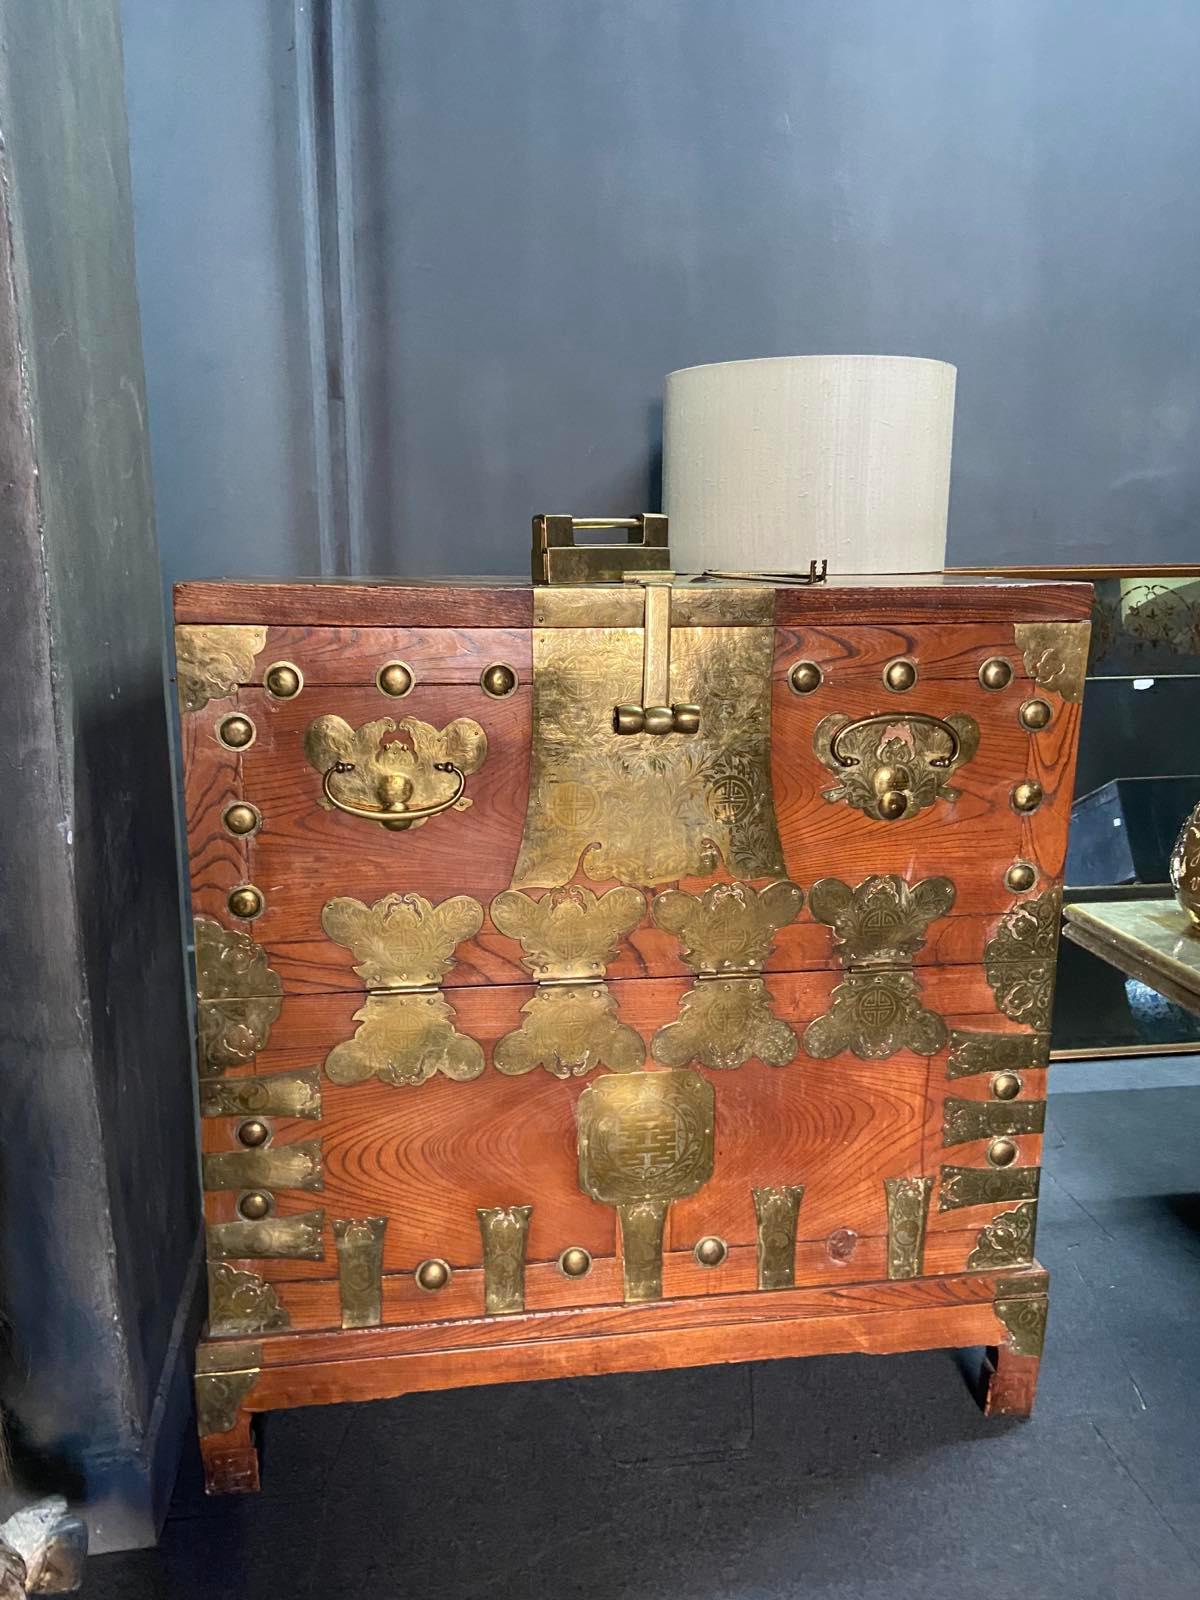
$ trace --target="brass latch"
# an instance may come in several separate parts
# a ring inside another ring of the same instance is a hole
[[[671,587],[674,574],[666,572],[649,575],[627,576],[626,581],[644,587],[643,658],[642,700],[640,704],[619,704],[613,708],[613,729],[618,734],[696,734],[700,725],[700,707],[692,703],[667,704],[670,685]]]
[[[665,572],[670,566],[666,515],[645,513],[633,518],[577,518],[566,515],[540,515],[533,517],[532,577],[535,584],[568,585],[620,581],[629,573]],[[575,545],[575,531],[611,529],[626,529],[626,543]]]

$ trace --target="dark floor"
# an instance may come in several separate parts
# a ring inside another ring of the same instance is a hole
[[[983,1421],[953,1353],[811,1359],[698,1371],[468,1390],[377,1404],[278,1414],[265,1420],[262,1495],[204,1501],[195,1460],[186,1464],[160,1550],[97,1558],[88,1566],[86,1597],[281,1599],[432,1600],[735,1600],[941,1600],[1199,1600],[1200,1582],[1200,1070],[1185,1061],[1058,1066],[1054,1074],[1038,1252],[1053,1274],[1050,1329],[1036,1417],[1028,1424]]]

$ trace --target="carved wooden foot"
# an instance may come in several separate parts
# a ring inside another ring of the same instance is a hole
[[[983,1407],[985,1415],[1028,1418],[1033,1411],[1041,1357],[1016,1354],[1006,1346],[987,1350]]]
[[[239,1412],[235,1426],[228,1431],[216,1434],[201,1434],[200,1441],[206,1493],[213,1494],[258,1492],[260,1485],[258,1450],[252,1434],[252,1415],[246,1412]]]
[[[197,1419],[206,1493],[255,1492],[260,1486],[258,1454],[252,1432],[253,1417],[245,1404],[259,1377],[260,1346],[227,1344],[216,1341],[201,1344],[197,1354],[197,1373],[195,1383]]]

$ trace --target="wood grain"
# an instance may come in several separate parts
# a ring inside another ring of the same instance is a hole
[[[509,664],[527,684],[532,670],[531,633],[524,628],[445,627],[379,628],[361,627],[318,627],[293,625],[269,627],[264,648],[257,655],[246,685],[261,685],[270,664],[284,659],[301,669],[305,682],[298,701],[316,686],[356,686],[370,689],[383,709],[378,714],[395,714],[395,707],[404,703],[383,695],[374,684],[380,667],[396,659],[411,667],[416,685],[455,684],[476,687],[485,668],[500,661]]]
[[[1026,1419],[1031,1416],[1035,1404],[1041,1357],[1020,1355],[1002,1345],[989,1348],[987,1353],[988,1369],[983,1407],[986,1416]]]

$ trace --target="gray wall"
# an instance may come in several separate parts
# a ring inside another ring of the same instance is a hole
[[[537,508],[618,511],[654,505],[662,374],[692,362],[803,351],[874,351],[936,355],[960,367],[950,559],[969,562],[1184,560],[1195,555],[1200,473],[1200,95],[1200,7],[1192,0],[738,0],[301,0],[296,50],[287,0],[124,0],[140,272],[161,535],[169,576],[338,569],[402,572],[525,570],[528,517]],[[333,361],[308,337],[322,310],[312,248],[314,198],[303,173],[313,131],[303,116],[306,28],[331,12],[338,113],[341,344]],[[321,480],[338,474],[306,384],[316,370],[321,405],[345,385],[350,485],[339,537],[320,539]]]

